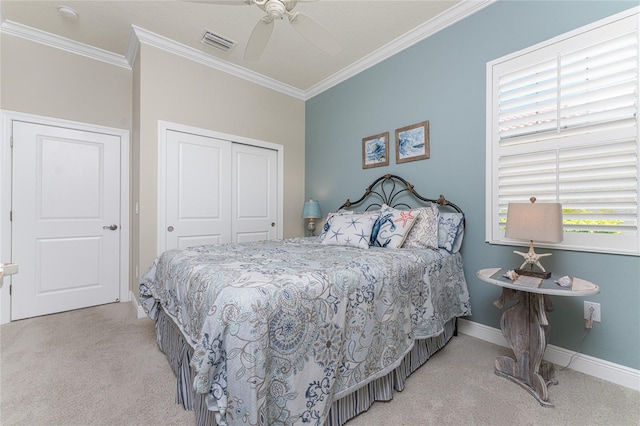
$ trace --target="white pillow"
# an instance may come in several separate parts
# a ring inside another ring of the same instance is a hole
[[[370,244],[371,237],[371,233],[374,223],[376,223],[377,214],[358,215],[350,214],[334,214],[331,218],[329,227],[322,240],[322,244],[329,245],[350,246],[368,249]]]
[[[381,210],[378,218],[373,228],[371,239],[372,245],[389,248],[400,248],[407,236],[419,214],[419,210],[398,210],[384,204]]]
[[[462,213],[440,213],[438,233],[438,246],[445,249],[450,253],[455,253],[460,249],[464,233],[464,226],[462,225],[464,217]]]
[[[319,236],[323,239],[329,229],[332,221],[332,218],[336,215],[349,215],[353,214],[353,211],[347,210],[340,210],[337,212],[329,212],[323,226],[323,228]]]
[[[437,205],[431,202],[430,205],[426,207],[422,207],[418,208],[419,214],[402,246],[404,248],[429,248],[437,250],[438,246],[439,209]]]

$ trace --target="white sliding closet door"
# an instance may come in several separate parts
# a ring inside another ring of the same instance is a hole
[[[181,248],[197,245],[232,242],[231,223],[231,142],[192,134],[173,131],[167,131],[166,146],[166,203],[165,207],[166,223],[165,231],[166,249]]]
[[[159,190],[159,251],[198,245],[265,240],[278,238],[279,169],[277,150],[234,142],[205,135],[166,129],[164,149],[161,142],[160,168],[161,176]]]
[[[274,150],[234,143],[232,149],[233,160],[232,165],[232,218],[233,242],[243,242],[276,239],[277,207],[277,152]]]

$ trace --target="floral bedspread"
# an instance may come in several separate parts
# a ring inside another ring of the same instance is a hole
[[[197,373],[193,387],[199,393],[205,393],[208,408],[216,412],[216,421],[223,425],[323,424],[332,401],[391,371],[411,348],[414,340],[441,334],[445,323],[452,318],[471,314],[461,255],[426,249],[389,249],[373,247],[367,250],[345,247],[322,245],[317,237],[215,246],[201,246],[165,252],[146,273],[140,285],[141,301],[152,320],[161,305],[195,347],[191,365]]]

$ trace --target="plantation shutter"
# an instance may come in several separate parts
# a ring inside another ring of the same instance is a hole
[[[576,232],[617,232],[631,234],[637,233],[637,151],[635,141],[624,141],[600,146],[590,146],[501,157],[499,182],[500,194],[500,220],[505,223],[508,202],[526,202],[533,194],[539,202],[562,202],[565,231]]]
[[[559,187],[560,201],[563,207],[564,230],[572,232],[607,232],[633,234],[637,233],[637,146],[634,139],[602,145],[595,145],[571,149],[559,150]]]
[[[494,230],[504,230],[508,202],[526,202],[534,195],[539,202],[562,202],[565,239],[570,234],[579,236],[568,240],[581,239],[580,245],[593,246],[593,242],[585,242],[584,236],[593,235],[608,236],[612,247],[638,251],[640,244],[638,234],[638,44],[637,18],[636,14],[634,18],[628,18],[536,49],[528,55],[518,55],[504,62],[498,61],[492,68],[493,99],[491,148],[494,153],[493,203],[499,207],[493,212]],[[619,236],[618,241],[610,241],[611,236]],[[604,239],[597,239],[596,245],[602,245]]]
[[[499,136],[500,146],[508,146],[518,143],[527,143],[596,131],[605,131],[618,127],[632,127],[636,125],[638,73],[638,54],[637,33],[633,31],[564,55],[559,54],[552,59],[523,69],[501,75],[499,79]]]

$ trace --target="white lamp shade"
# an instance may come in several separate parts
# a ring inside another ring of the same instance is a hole
[[[302,218],[321,218],[321,213],[318,201],[312,200],[314,199],[310,199],[304,202],[302,214]]]
[[[560,203],[534,203],[509,203],[508,208],[506,230],[505,236],[509,238],[542,242],[556,243],[563,241],[563,230],[562,207]]]

